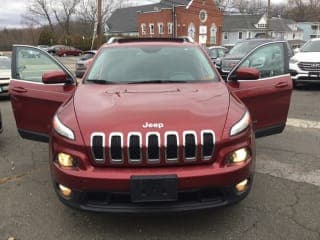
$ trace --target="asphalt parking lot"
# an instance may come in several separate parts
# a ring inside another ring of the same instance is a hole
[[[257,162],[255,180],[253,189],[249,196],[239,204],[226,208],[189,213],[148,215],[118,214],[95,214],[74,210],[64,206],[57,198],[52,187],[48,164],[48,145],[21,139],[18,135],[9,100],[5,98],[0,99],[0,103],[4,124],[4,131],[0,136],[0,207],[0,240],[12,237],[18,240],[83,239],[185,239],[297,239],[320,240],[320,84],[301,87],[293,92],[288,124],[283,134],[257,139]],[[69,68],[74,69],[75,58],[61,58]]]

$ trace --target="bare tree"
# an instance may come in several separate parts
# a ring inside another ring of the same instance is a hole
[[[51,0],[30,0],[25,14],[23,14],[23,17],[27,23],[34,23],[41,26],[44,20],[49,26],[50,28],[54,33],[54,24],[52,20],[51,5]]]
[[[289,4],[288,4],[290,7],[288,11],[288,16],[292,18],[297,21],[319,21],[320,19],[319,13],[320,9],[320,0],[289,0]]]
[[[70,24],[72,16],[76,15],[77,9],[77,5],[79,5],[79,1],[77,0],[59,0],[51,4],[51,8],[54,14],[56,20],[64,32],[68,35],[70,34]]]
[[[93,25],[96,20],[97,12],[97,0],[82,0],[79,6],[78,14],[78,18],[82,21],[86,23],[91,23]],[[123,0],[103,0],[103,10],[102,15],[104,20],[106,20],[112,13],[115,9],[123,7],[123,3],[127,3],[127,1]]]

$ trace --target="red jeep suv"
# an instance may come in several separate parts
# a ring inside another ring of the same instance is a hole
[[[206,52],[198,44],[182,39],[119,39],[118,41],[101,47],[79,85],[72,73],[48,53],[30,46],[13,46],[12,80],[9,89],[18,131],[23,138],[49,142],[49,159],[54,187],[61,201],[69,206],[85,210],[108,212],[153,212],[195,210],[223,206],[235,203],[246,197],[252,186],[255,167],[255,137],[268,135],[282,132],[285,127],[292,89],[292,83],[288,70],[287,44],[281,41],[269,42],[255,48],[230,72],[228,82],[222,80]],[[36,52],[40,57],[36,59],[25,58],[22,53],[26,50]]]

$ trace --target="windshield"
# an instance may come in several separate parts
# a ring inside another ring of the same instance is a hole
[[[241,58],[248,54],[249,52],[262,43],[263,42],[255,41],[245,41],[247,42],[242,42],[237,44],[232,48],[228,54],[229,55],[236,56]]]
[[[1,59],[0,57],[0,69],[3,70],[7,70],[11,69],[11,63],[10,59]]]
[[[218,78],[209,61],[200,49],[201,48],[193,47],[150,46],[135,46],[133,47],[121,47],[104,49],[98,57],[91,69],[86,81],[97,83],[139,83],[166,82],[164,83],[179,82],[208,81],[218,81]]]
[[[320,41],[309,41],[301,48],[301,52],[320,52]]]

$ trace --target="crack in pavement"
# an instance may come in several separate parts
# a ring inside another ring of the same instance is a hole
[[[20,174],[8,176],[9,177],[0,178],[0,185],[3,185],[10,182],[14,182],[20,180],[25,177],[32,174],[32,173],[45,169],[45,167],[38,167],[40,168],[35,168]]]
[[[292,203],[280,209],[275,213],[277,214],[281,214],[282,211],[286,209],[285,208],[289,207],[292,211],[292,214],[286,214],[286,217],[292,221],[294,223],[304,229],[310,232],[316,233],[320,240],[320,231],[318,231],[309,227],[304,225],[305,224],[300,223],[298,219],[297,218],[297,212],[296,208],[300,202],[301,200],[301,198],[298,192],[300,190],[301,186],[296,188],[293,191],[295,199],[296,200]]]

